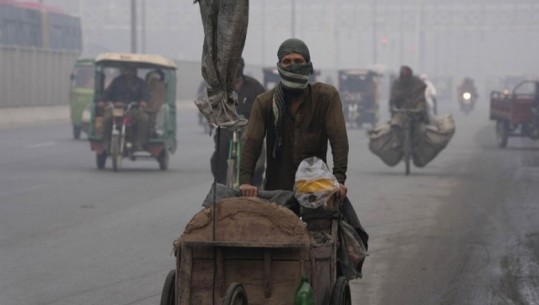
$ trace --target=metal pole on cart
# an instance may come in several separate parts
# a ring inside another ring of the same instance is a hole
[[[213,192],[212,215],[212,241],[215,242],[216,240],[216,213],[217,185],[217,178],[219,174],[220,168],[219,166],[220,162],[220,145],[221,137],[220,139],[221,131],[221,126],[217,126],[217,130],[216,134],[217,140],[217,162],[216,173],[217,173],[214,177],[213,188]],[[217,275],[217,250],[215,246],[213,246],[213,276],[212,299],[212,304],[215,304],[215,291]]]

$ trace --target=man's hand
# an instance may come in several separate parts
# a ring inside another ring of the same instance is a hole
[[[241,184],[240,187],[240,191],[241,191],[243,196],[248,197],[256,197],[257,195],[257,187],[253,185],[249,184]]]
[[[342,202],[345,200],[347,193],[347,187],[343,184],[339,183],[339,190],[337,194],[339,200]]]
[[[140,104],[140,108],[143,109],[147,108],[147,102],[143,101],[141,101]]]

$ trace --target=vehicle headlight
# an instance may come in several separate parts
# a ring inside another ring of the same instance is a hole
[[[465,92],[464,94],[463,92],[463,98],[466,100],[470,100],[471,98],[471,94],[469,92]]]

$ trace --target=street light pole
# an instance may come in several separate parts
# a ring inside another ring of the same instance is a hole
[[[131,53],[136,53],[137,51],[137,30],[136,23],[137,25],[136,14],[136,0],[131,0]]]

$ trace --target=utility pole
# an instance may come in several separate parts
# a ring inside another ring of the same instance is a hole
[[[329,5],[330,5],[329,19],[328,40],[328,63],[330,67],[334,68],[336,64],[336,50],[336,45],[338,48],[338,33],[336,33],[335,28],[335,9],[334,0],[331,0]]]
[[[131,53],[137,53],[137,30],[136,23],[137,25],[136,14],[136,0],[131,0]]]
[[[266,37],[266,26],[265,7],[265,1],[262,1],[261,18],[262,27],[261,36],[261,46],[262,48],[261,53],[262,59],[261,61],[263,65],[265,65],[266,57],[265,43]]]
[[[295,38],[295,19],[296,9],[295,0],[292,0],[291,3],[292,7],[291,14],[291,37],[294,38]]]
[[[416,15],[416,28],[415,63],[415,68],[418,72],[423,69],[422,65],[423,61],[422,59],[423,54],[424,38],[423,22],[422,18],[423,12],[423,0],[417,0]]]
[[[400,6],[400,30],[399,28],[400,35],[399,39],[400,45],[399,50],[400,48],[399,61],[399,65],[403,65],[404,61],[404,27],[405,27],[403,19],[404,12],[403,11],[403,5],[401,1]]]
[[[142,3],[141,4],[141,30],[141,49],[142,53],[146,53],[146,0],[141,0]]]
[[[372,3],[372,49],[373,47],[372,54],[373,52],[372,57],[373,55],[372,61],[374,65],[378,62],[377,56],[377,46],[378,42],[377,35],[377,6],[376,1],[378,0],[373,0]]]

